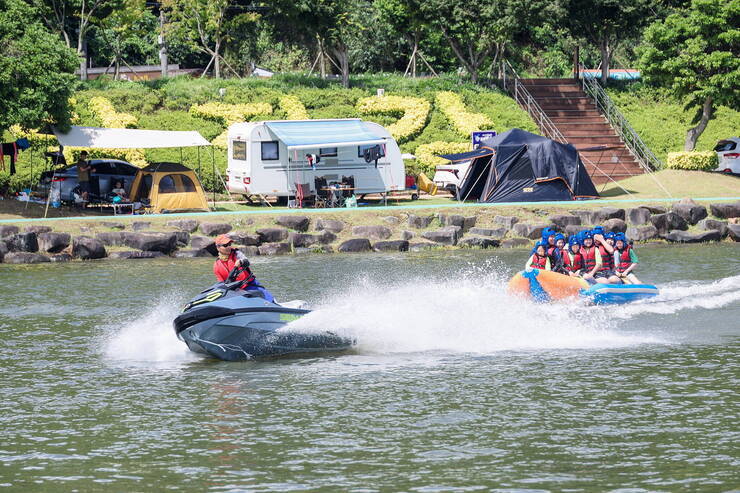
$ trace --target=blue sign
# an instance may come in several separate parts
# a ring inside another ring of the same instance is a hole
[[[472,145],[474,150],[481,146],[484,140],[492,138],[497,135],[497,131],[477,131],[471,133]]]

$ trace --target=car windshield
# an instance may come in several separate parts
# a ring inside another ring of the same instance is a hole
[[[736,143],[732,141],[719,141],[715,147],[714,150],[716,152],[723,152],[733,150],[736,148]]]

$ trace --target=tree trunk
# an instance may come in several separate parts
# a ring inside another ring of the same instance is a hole
[[[80,66],[80,80],[88,80],[88,75],[87,66],[88,62],[87,51],[87,42],[83,34],[78,41],[78,54]]]
[[[219,53],[220,45],[220,41],[218,41],[215,46],[214,57],[214,74],[216,79],[220,79],[221,77],[220,66],[220,57]]]
[[[602,86],[606,86],[608,82],[611,57],[612,53],[610,49],[608,37],[603,37],[600,44],[601,60],[601,82]]]
[[[161,77],[164,78],[168,77],[168,56],[167,49],[165,41],[165,36],[164,32],[165,20],[164,12],[160,10],[160,32],[158,37],[159,49],[159,55],[161,71]]]
[[[706,128],[709,121],[712,116],[713,110],[713,100],[711,96],[706,98],[703,104],[701,117],[699,123],[694,127],[688,130],[686,136],[684,148],[685,151],[692,151],[695,149],[697,140]]]
[[[339,47],[333,48],[333,52],[336,58],[339,63],[339,67],[341,72],[343,87],[349,88],[349,71],[348,50],[345,45],[341,44]]]

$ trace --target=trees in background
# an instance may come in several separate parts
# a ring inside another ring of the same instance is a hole
[[[75,87],[74,71],[77,63],[75,52],[64,44],[57,34],[51,33],[35,16],[36,12],[20,0],[0,0],[0,135],[15,124],[25,129],[41,128],[47,124],[68,125],[70,118],[69,100]]]
[[[669,88],[676,97],[686,100],[686,108],[696,108],[695,126],[687,130],[684,150],[693,150],[699,137],[712,117],[715,105],[725,105],[735,108],[740,107],[740,0],[693,0],[689,8],[681,10],[649,26],[645,33],[645,44],[641,51],[640,66],[646,80]]]

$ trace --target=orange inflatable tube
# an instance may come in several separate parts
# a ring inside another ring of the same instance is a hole
[[[583,279],[549,271],[538,270],[535,279],[552,300],[559,300],[571,297],[578,296],[580,290],[590,288],[588,282]],[[508,292],[526,297],[532,297],[532,291],[529,278],[524,276],[522,272],[518,272],[508,283]]]

